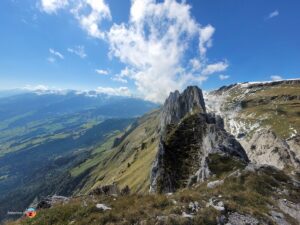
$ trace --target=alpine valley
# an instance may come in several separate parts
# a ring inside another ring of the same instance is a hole
[[[0,98],[0,211],[2,220],[9,225],[31,224],[72,225],[103,224],[138,225],[199,224],[256,225],[260,224],[295,225],[300,223],[300,80],[284,80],[271,82],[238,83],[206,93],[196,86],[189,86],[183,92],[173,91],[161,106],[143,100],[126,97],[109,96],[95,93],[21,93]],[[21,211],[29,207],[37,208],[37,215],[34,219],[18,218],[7,215],[7,211]]]

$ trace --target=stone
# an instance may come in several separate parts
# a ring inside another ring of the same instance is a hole
[[[224,183],[224,180],[218,180],[214,181],[207,183],[207,188],[212,189],[221,185]]]
[[[183,218],[191,218],[191,220],[194,216],[190,214],[188,214],[185,212],[183,212],[182,215]]]
[[[225,211],[225,206],[223,202],[224,201],[222,201],[219,199],[214,197],[209,199],[209,203],[207,203],[206,207],[212,206],[214,208],[219,211]]]
[[[52,195],[54,196],[50,196],[42,198],[42,200],[37,204],[36,208],[39,209],[43,209],[50,208],[54,205],[57,204],[62,204],[66,203],[71,199],[69,198],[64,196]]]
[[[261,129],[253,135],[251,139],[248,141],[245,140],[241,142],[244,147],[247,151],[248,156],[253,163],[260,164],[265,164],[273,166],[279,169],[283,169],[287,166],[292,166],[296,168],[300,169],[300,160],[299,156],[300,152],[300,146],[297,140],[291,139],[287,141],[279,137],[271,130],[265,129]]]
[[[113,209],[109,207],[104,204],[96,204],[96,208],[97,208],[103,211],[109,210]]]
[[[228,221],[226,225],[255,225],[262,224],[255,218],[249,215],[245,215],[234,212],[235,213],[230,213],[228,217]]]
[[[290,225],[290,223],[288,223],[285,219],[284,215],[282,213],[278,212],[272,210],[271,212],[270,210],[270,214],[271,216],[273,221],[277,223],[279,225]]]
[[[194,213],[198,212],[200,207],[199,208],[199,204],[196,200],[195,202],[190,202],[188,207],[190,211]]]
[[[300,224],[300,203],[297,204],[292,202],[285,199],[279,199],[278,202],[278,207],[286,214],[287,214],[292,217]]]

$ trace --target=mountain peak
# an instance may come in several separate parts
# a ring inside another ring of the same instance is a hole
[[[206,113],[206,109],[202,91],[199,87],[195,86],[189,86],[180,94],[178,90],[174,91],[176,92],[171,92],[169,96],[164,103],[161,115],[161,129],[164,130],[164,129],[167,125],[176,123],[180,121],[186,114],[195,112],[196,111],[202,113]]]

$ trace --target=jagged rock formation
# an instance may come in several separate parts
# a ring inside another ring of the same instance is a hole
[[[266,164],[274,166],[280,169],[284,169],[285,166],[288,165],[295,168],[300,168],[300,160],[296,157],[295,152],[291,150],[290,146],[287,142],[276,135],[273,131],[269,130],[262,129],[254,134],[250,140],[246,142],[247,141],[242,142],[247,150],[248,149],[247,153],[251,161],[258,164]],[[291,139],[290,144],[292,145],[296,139]]]
[[[196,110],[200,113],[206,113],[206,110],[202,92],[198,87],[194,86],[193,87],[189,87],[181,94],[176,90],[175,92],[171,92],[170,95],[166,100],[160,116],[160,120],[161,130],[163,131],[167,125],[171,124],[175,124],[179,122],[186,114],[191,113]]]
[[[150,191],[155,192],[172,192],[179,188],[188,186],[196,182],[201,181],[209,177],[212,174],[208,165],[209,155],[215,153],[226,154],[248,163],[248,158],[243,148],[235,138],[225,131],[222,118],[213,114],[207,114],[203,97],[202,92],[198,87],[189,87],[181,94],[177,91],[170,94],[163,107],[160,120],[161,122],[161,134],[158,152],[152,168],[151,177],[151,184]]]

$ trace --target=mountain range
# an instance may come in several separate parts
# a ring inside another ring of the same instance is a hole
[[[51,134],[52,142],[47,138],[31,141],[31,147],[14,139],[27,140],[29,137],[2,135],[7,147],[0,158],[1,171],[0,189],[6,196],[2,201],[13,200],[2,209],[2,213],[25,199],[24,195],[17,194],[26,190],[26,205],[18,205],[15,210],[31,205],[39,209],[37,218],[31,219],[21,219],[7,224],[227,224],[235,225],[252,224],[299,224],[300,196],[300,119],[300,79],[271,82],[241,83],[222,87],[217,90],[203,93],[199,87],[193,86],[187,87],[182,93],[178,91],[172,92],[161,107],[140,100],[126,99],[109,100],[104,104],[94,106],[94,100],[79,104],[67,98],[60,104],[54,101],[54,107],[42,105],[42,110],[36,106],[33,114],[26,113],[26,107],[20,107],[21,118],[16,115],[14,110],[8,111],[14,120],[6,119],[7,126],[4,130],[36,119],[43,121],[48,112],[51,119],[53,114],[52,109],[57,109],[54,114],[65,121],[64,112],[74,121],[85,120],[77,131],[71,121],[62,127],[70,127],[72,135]],[[124,106],[131,106],[126,101],[138,102],[144,111],[150,111],[143,115],[142,109],[138,117]],[[20,181],[20,171],[28,172],[26,168],[32,169],[32,179],[26,177]],[[33,171],[33,165],[38,165],[50,158],[52,159],[48,166]],[[38,161],[26,164],[20,159],[27,159],[23,154],[37,157]],[[87,107],[73,115],[79,105]],[[13,186],[17,187],[15,192],[4,192]],[[122,108],[126,114],[126,119],[122,119]],[[36,133],[27,133],[27,136],[36,137]],[[46,175],[49,182],[41,182]],[[4,99],[4,105],[12,101]],[[68,110],[64,107],[67,101],[69,105]],[[44,130],[44,135],[48,134],[50,130]],[[31,128],[35,132],[41,132],[35,128]],[[44,103],[53,101],[44,99]]]

